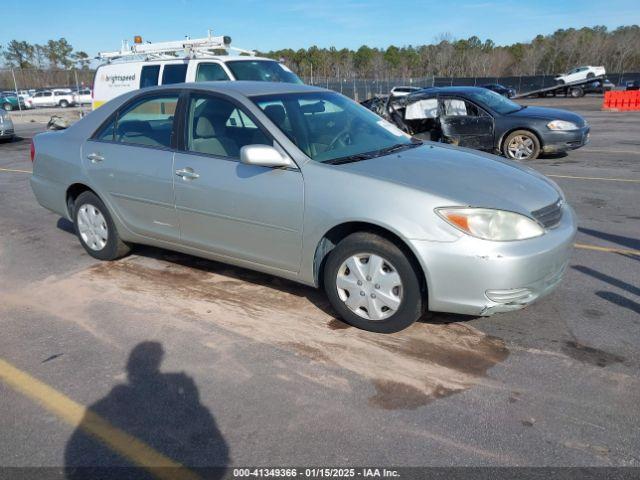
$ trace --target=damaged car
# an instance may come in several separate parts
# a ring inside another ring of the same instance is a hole
[[[437,141],[503,155],[512,160],[533,160],[543,153],[560,153],[579,148],[588,143],[590,127],[582,116],[565,110],[541,107],[522,106],[493,91],[478,87],[432,87],[400,98],[388,97],[380,115],[407,133],[419,139]]]

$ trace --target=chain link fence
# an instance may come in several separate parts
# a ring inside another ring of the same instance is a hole
[[[301,77],[305,83],[330,89],[341,93],[357,101],[362,101],[377,95],[387,94],[395,86],[413,86],[421,88],[435,86],[479,86],[494,83],[498,83],[514,89],[518,92],[526,92],[555,85],[554,76],[541,76],[477,77],[427,77],[415,78],[401,77],[365,78],[335,78]],[[72,69],[68,70],[54,69],[0,69],[0,91],[17,91],[33,89],[58,88],[74,88],[92,85],[95,71],[87,69]],[[633,73],[608,73],[607,78],[618,87],[624,87],[625,83],[629,81],[640,80],[640,72]]]
[[[337,91],[357,101],[362,101],[375,95],[386,94],[395,86],[435,87],[454,86],[479,86],[497,83],[515,89],[518,93],[531,91],[552,86],[557,84],[553,76],[534,76],[482,77],[435,77],[409,78],[403,77],[379,79],[368,79],[358,78],[346,79],[301,77],[305,83],[323,87]],[[617,87],[624,87],[627,81],[640,81],[640,72],[632,72],[628,73],[608,73],[607,78]]]
[[[57,69],[15,69],[0,69],[0,91],[8,91],[36,89],[59,88],[74,88],[92,85],[95,70],[85,70],[71,69],[67,70]]]

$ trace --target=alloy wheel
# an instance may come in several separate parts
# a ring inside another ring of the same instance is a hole
[[[525,160],[531,157],[533,153],[535,146],[533,141],[530,137],[523,135],[517,135],[511,139],[507,147],[508,152],[510,157],[519,160]]]

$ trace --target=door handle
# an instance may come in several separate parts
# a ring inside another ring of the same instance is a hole
[[[191,168],[187,167],[187,168],[176,170],[175,173],[176,175],[181,177],[185,180],[191,180],[199,178],[200,175],[194,172]]]
[[[101,162],[104,160],[104,157],[96,153],[92,153],[88,155],[87,154],[87,159],[89,159],[92,163],[96,163]]]

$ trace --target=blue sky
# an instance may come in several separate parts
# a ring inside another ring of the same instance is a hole
[[[491,38],[499,45],[529,40],[538,33],[550,33],[560,28],[602,25],[612,28],[622,25],[640,24],[638,1],[620,0],[595,1],[583,0],[509,0],[481,1],[355,0],[287,0],[172,0],[89,0],[72,2],[44,0],[2,0],[3,23],[0,32],[0,45],[12,39],[26,40],[33,43],[42,43],[51,38],[66,37],[76,50],[86,50],[92,57],[99,51],[119,49],[121,39],[131,39],[136,33],[151,41],[177,40],[189,34],[193,38],[205,36],[208,28],[212,28],[215,34],[232,36],[235,46],[251,49],[266,50],[290,47],[295,49],[312,45],[356,48],[363,44],[379,47],[432,43],[440,34],[448,34],[454,38],[466,38],[475,34],[482,39]]]

